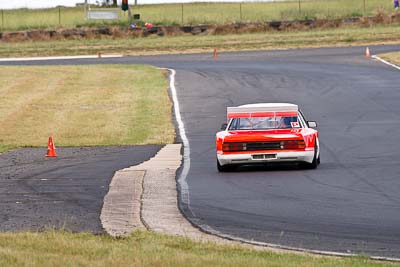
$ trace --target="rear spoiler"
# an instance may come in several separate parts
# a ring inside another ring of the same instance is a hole
[[[286,106],[278,107],[280,106],[272,107],[227,107],[227,117],[228,119],[235,118],[244,118],[265,117],[288,116],[297,116],[298,114],[298,107],[294,105],[295,106]]]

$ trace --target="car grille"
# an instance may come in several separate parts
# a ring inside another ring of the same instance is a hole
[[[281,145],[280,142],[249,142],[247,143],[246,144],[246,150],[250,151],[265,150],[277,150],[281,149]]]

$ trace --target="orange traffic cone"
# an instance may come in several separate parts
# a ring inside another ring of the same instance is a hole
[[[366,58],[370,58],[371,57],[369,48],[367,46],[365,54]]]
[[[215,59],[217,59],[218,55],[217,50],[218,49],[214,48],[213,57]]]
[[[57,157],[53,140],[53,138],[54,137],[50,136],[48,141],[47,152],[46,157]]]

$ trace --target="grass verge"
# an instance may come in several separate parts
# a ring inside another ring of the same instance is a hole
[[[123,39],[92,39],[57,41],[26,42],[8,43],[0,42],[0,57],[48,56],[63,55],[75,55],[105,53],[121,53],[128,55],[162,54],[175,53],[211,52],[215,47],[221,51],[250,50],[299,48],[331,46],[346,46],[355,45],[399,43],[400,37],[400,25],[391,25],[389,26],[378,26],[367,28],[353,28],[322,30],[287,32],[269,32],[263,33],[241,34],[218,35],[161,37],[152,36],[145,38]]]
[[[221,245],[210,243],[198,243],[179,237],[162,235],[150,232],[137,231],[128,238],[122,239],[116,239],[106,236],[97,236],[85,233],[75,234],[57,231],[49,231],[42,233],[0,233],[0,266],[129,266],[236,266],[259,266],[290,267],[307,266],[332,267],[341,266],[364,267],[399,266],[399,264],[371,261],[364,257],[340,258],[277,253],[258,251],[237,246]]]
[[[397,65],[400,66],[400,52],[394,52],[390,53],[381,54],[378,56],[385,60],[392,63]]]
[[[109,65],[90,66],[70,66],[0,67],[0,153],[16,147],[37,146],[45,146],[49,135],[53,135],[57,146],[125,145],[140,144],[161,144],[174,142],[174,129],[171,119],[171,105],[168,94],[168,83],[163,71],[147,66]]]
[[[294,0],[290,1],[253,2],[229,3],[196,3],[174,4],[159,4],[131,6],[133,13],[139,13],[143,21],[152,22],[159,25],[200,24],[222,24],[234,22],[262,22],[276,20],[290,20],[299,19],[355,17],[371,15],[377,12],[384,12],[389,13],[393,11],[392,1],[372,0],[332,0],[328,1],[324,0]],[[128,15],[119,9],[120,20],[110,22],[95,20],[86,21],[84,17],[84,8],[81,6],[72,8],[28,9],[4,10],[0,12],[0,28],[3,30],[19,30],[23,29],[68,27],[109,24],[119,25],[128,23]]]

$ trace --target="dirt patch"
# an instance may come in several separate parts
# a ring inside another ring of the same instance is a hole
[[[127,38],[135,38],[146,37],[151,35],[166,36],[197,35],[216,35],[231,34],[254,33],[277,31],[304,31],[314,29],[324,29],[354,27],[370,27],[376,25],[381,25],[396,24],[400,23],[400,14],[394,14],[390,15],[378,10],[374,16],[368,17],[357,17],[338,19],[312,19],[289,21],[274,21],[262,23],[235,23],[223,25],[206,25],[184,26],[158,26],[151,28],[137,28],[131,29],[130,27],[114,26],[91,28],[79,28],[51,30],[36,30],[9,32],[0,32],[0,41],[6,42],[37,41],[79,39],[99,39],[106,38],[110,39]]]

